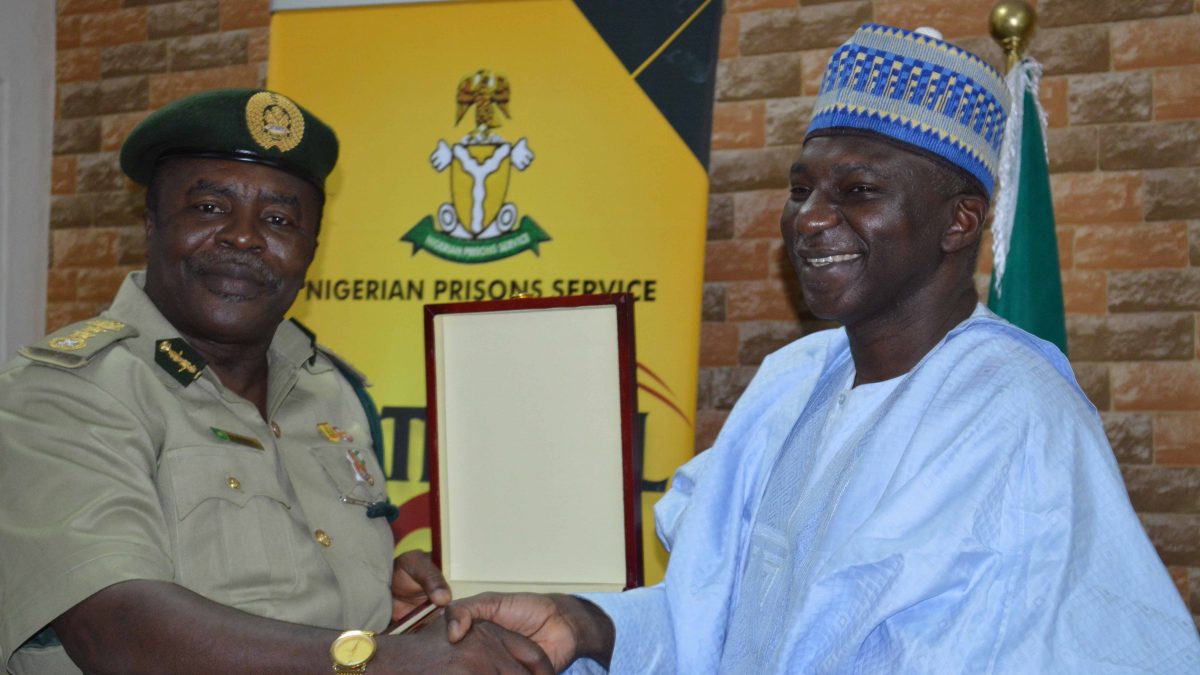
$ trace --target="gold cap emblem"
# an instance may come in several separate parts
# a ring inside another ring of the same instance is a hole
[[[265,149],[277,148],[283,153],[295,148],[301,141],[304,133],[304,118],[296,104],[286,97],[276,93],[264,91],[253,94],[247,102],[245,111],[247,127],[254,141]]]

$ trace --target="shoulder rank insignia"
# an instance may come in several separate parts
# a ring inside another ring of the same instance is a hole
[[[98,317],[68,326],[48,336],[39,342],[25,347],[19,350],[20,354],[32,360],[65,368],[79,368],[87,364],[94,355],[120,340],[138,335],[137,330],[119,321]]]
[[[155,362],[182,385],[186,387],[199,378],[207,364],[206,360],[182,338],[157,340],[155,350]]]

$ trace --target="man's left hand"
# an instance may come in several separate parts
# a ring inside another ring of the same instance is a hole
[[[442,573],[434,563],[428,554],[422,551],[413,550],[403,553],[395,559],[391,586],[392,600],[392,624],[395,624],[414,609],[428,601],[440,606],[448,604],[452,599],[449,587]]]

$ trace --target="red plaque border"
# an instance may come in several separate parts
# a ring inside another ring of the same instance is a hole
[[[640,479],[635,472],[635,463],[637,399],[636,364],[633,296],[627,293],[555,297],[519,298],[501,300],[432,304],[425,305],[424,320],[426,374],[426,439],[430,477],[432,558],[441,567],[441,536],[438,437],[439,427],[434,326],[436,317],[445,314],[494,312],[612,305],[616,308],[622,446],[626,567],[626,590],[643,585],[643,572]]]

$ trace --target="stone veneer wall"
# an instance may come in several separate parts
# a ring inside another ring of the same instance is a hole
[[[1080,382],[1101,411],[1135,505],[1194,615],[1200,613],[1200,357],[1196,322],[1200,298],[1200,0],[1040,0],[1041,21],[1031,51],[1046,67],[1041,97],[1049,113],[1051,165],[1072,357]],[[947,38],[1001,63],[1000,51],[985,33],[992,0],[725,0],[713,138],[712,183],[702,325],[697,448],[707,447],[765,354],[823,324],[806,315],[778,239],[777,216],[786,197],[786,170],[799,150],[821,70],[833,49],[863,21],[938,27]],[[115,154],[128,130],[154,108],[183,95],[216,86],[257,86],[266,75],[269,0],[59,0],[57,86],[47,330],[90,316],[107,304],[125,273],[142,265],[141,194],[119,173]],[[991,261],[984,255],[978,282],[984,286]]]
[[[47,311],[47,330],[92,316],[109,303],[127,272],[144,266],[142,221],[144,192],[125,177],[117,163],[117,151],[130,130],[152,110],[181,96],[216,87],[256,87],[265,82],[270,0],[57,0],[57,90],[53,145],[50,262]]]

